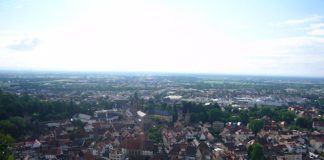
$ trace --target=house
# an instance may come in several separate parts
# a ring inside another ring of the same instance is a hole
[[[71,120],[79,120],[84,123],[86,123],[90,121],[91,117],[90,115],[83,114],[81,113],[77,113],[79,114],[75,114],[72,118]]]
[[[188,146],[186,150],[185,156],[185,160],[196,160],[196,154],[197,150],[196,147],[192,146]]]
[[[103,121],[107,121],[111,122],[119,119],[120,118],[120,114],[118,113],[114,110],[102,110],[98,111],[95,111],[94,116],[96,118],[98,119],[96,120]]]
[[[153,142],[145,140],[144,137],[144,135],[138,135],[140,136],[132,137],[127,137],[122,141],[120,146],[121,148],[122,154],[126,155],[126,156],[131,158],[146,157],[152,157],[154,152],[154,146]]]
[[[186,140],[190,141],[194,139],[194,136],[193,135],[189,130],[186,135],[185,134]]]
[[[139,118],[143,118],[145,115],[146,117],[146,113],[145,113],[141,111],[138,111],[136,112],[139,117]]]
[[[174,160],[179,159],[183,159],[184,157],[185,151],[186,153],[187,144],[185,143],[181,143],[179,144],[174,144],[169,148],[171,148],[168,154],[169,158],[170,159]]]
[[[121,160],[125,159],[125,155],[120,151],[122,150],[116,149],[112,149],[114,150],[110,150],[109,155],[109,160]]]
[[[51,160],[55,159],[59,158],[57,157],[63,154],[63,153],[62,149],[58,148],[49,148],[44,150],[45,159]]]
[[[319,158],[319,155],[311,152],[309,152],[309,158],[314,159]]]
[[[313,122],[313,128],[314,128],[320,131],[324,131],[324,121],[316,120],[316,118]]]
[[[286,154],[282,156],[278,156],[277,159],[280,160],[302,160],[303,159],[302,154]]]
[[[248,139],[252,137],[254,137],[254,135],[252,131],[250,129],[246,128],[243,128],[239,129],[239,130],[235,132],[235,139],[238,141],[243,142]]]
[[[118,118],[120,118],[119,114],[115,113],[109,113],[108,115],[107,113],[106,120],[110,122],[120,119]]]
[[[213,160],[222,160],[223,159],[222,156],[224,153],[224,149],[222,149],[222,146],[219,146],[215,147],[216,148],[212,151],[212,155],[211,155]]]
[[[237,144],[239,145],[230,146],[229,148],[235,156],[241,158],[239,159],[244,159],[242,158],[246,157],[247,153],[247,149],[245,145],[241,144]]]
[[[41,146],[41,142],[40,142],[36,139],[33,144],[32,147],[33,148],[39,148]]]
[[[224,127],[224,122],[216,121],[212,123],[212,128],[217,132],[221,132]]]
[[[49,126],[50,128],[53,127],[58,127],[62,124],[55,122],[50,122],[46,124],[48,128]]]
[[[211,152],[208,146],[205,142],[201,142],[198,146],[196,157],[198,160],[210,160],[211,158]]]
[[[173,132],[171,130],[163,129],[162,132],[162,138],[164,146],[165,146],[166,151],[167,153],[170,148],[171,144],[175,142],[175,137],[174,139]]]
[[[92,132],[94,128],[92,124],[88,124],[84,126],[84,128],[85,132]]]
[[[311,147],[316,151],[320,153],[324,152],[324,136],[322,135],[318,135],[310,137],[310,141],[309,142]]]
[[[206,138],[205,134],[202,133],[199,138],[200,141],[205,141],[206,139]]]

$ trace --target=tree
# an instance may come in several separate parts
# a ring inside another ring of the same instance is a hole
[[[251,120],[248,125],[249,127],[255,135],[262,129],[264,125],[263,120],[257,119],[253,120]]]
[[[296,126],[301,128],[311,130],[312,128],[312,121],[309,119],[300,117],[300,118],[297,119],[295,123]]]
[[[12,143],[13,144],[15,140],[9,135],[0,134],[0,159],[3,160],[13,159],[12,147]]]
[[[12,135],[14,137],[18,138],[20,134],[19,128],[16,125],[12,123],[8,120],[1,120],[0,123],[0,133],[3,133]]]
[[[75,127],[77,127],[78,130],[83,130],[85,125],[85,123],[84,123],[80,120],[73,120],[72,123]]]
[[[222,118],[222,111],[219,109],[213,108],[215,109],[212,109],[207,112],[208,116],[208,118],[211,123],[215,121],[223,119]]]
[[[249,117],[247,113],[245,112],[241,112],[239,115],[240,121],[245,125],[247,125],[249,121]]]
[[[254,144],[248,147],[248,160],[263,160],[265,159],[263,150],[263,146],[261,144],[255,143],[257,144]]]
[[[26,124],[25,120],[21,117],[15,116],[16,117],[11,117],[10,116],[9,121],[14,124],[21,130],[25,130],[26,126]]]
[[[0,110],[0,120],[4,120],[8,118],[8,113],[4,110]],[[0,106],[1,109],[3,107],[1,106]]]
[[[268,107],[262,107],[259,111],[259,117],[267,116],[271,118],[274,118],[276,115],[277,114],[273,111],[274,110]]]
[[[155,143],[160,143],[162,142],[162,138],[161,127],[159,126],[155,127],[149,129],[149,133],[148,134],[150,139]]]
[[[194,123],[196,122],[203,121],[201,122],[206,122],[208,119],[208,117],[206,113],[204,112],[201,112],[197,113],[193,113],[192,112],[190,121]]]
[[[287,111],[280,111],[279,114],[279,120],[284,121],[288,124],[292,124],[293,123],[296,116],[293,112]]]

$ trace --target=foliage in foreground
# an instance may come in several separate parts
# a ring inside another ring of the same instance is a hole
[[[254,144],[248,147],[248,160],[264,160],[265,158],[264,154],[263,147],[261,144],[255,143],[257,144]]]
[[[0,159],[3,160],[14,159],[12,151],[12,146],[15,140],[10,135],[0,134]]]

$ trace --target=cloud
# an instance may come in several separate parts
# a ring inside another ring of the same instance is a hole
[[[324,28],[324,23],[314,23],[316,24],[311,24],[310,27],[312,29]]]
[[[311,24],[309,30],[310,31],[306,34],[313,36],[324,36],[324,23],[318,23],[314,24]]]
[[[320,15],[311,15],[313,16],[308,16],[304,18],[298,19],[288,20],[283,22],[277,23],[270,23],[271,26],[278,27],[283,27],[290,30],[287,31],[291,31],[293,30],[297,31],[298,34],[302,34],[305,36],[324,36],[324,16]]]
[[[35,49],[41,42],[38,38],[34,38],[30,39],[26,38],[24,39],[23,39],[7,46],[7,48],[18,51],[31,51]]]
[[[309,33],[308,31],[308,35],[317,36],[324,36],[324,28],[323,29],[319,29],[311,30]]]
[[[319,15],[311,15],[313,16],[304,17],[306,18],[296,19],[288,20],[284,22],[284,24],[291,25],[297,25],[309,23],[313,22],[317,22],[323,19],[324,17]]]

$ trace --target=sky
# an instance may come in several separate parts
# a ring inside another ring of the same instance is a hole
[[[145,1],[139,0],[117,0],[113,1],[105,0],[0,0],[0,70],[65,71],[106,71],[200,73],[233,74],[324,77],[324,0],[252,0],[241,1],[233,0],[149,0]]]

